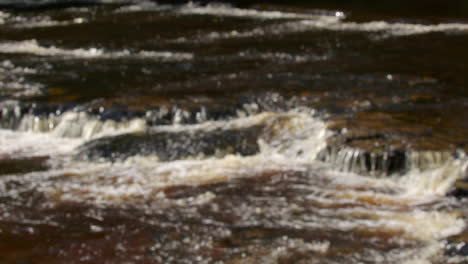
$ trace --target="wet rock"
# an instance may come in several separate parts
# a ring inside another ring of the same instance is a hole
[[[464,243],[461,243],[454,247],[453,247],[451,251],[449,252],[453,255],[468,256],[468,244]]]
[[[19,159],[17,158],[13,159],[9,158],[5,159],[0,159],[0,175],[15,174],[20,174],[32,172],[37,171],[43,171],[48,169],[48,166],[46,162],[48,159],[48,157],[33,157],[31,158],[27,158]]]
[[[463,232],[457,235],[448,238],[447,243],[445,250],[445,255],[451,256],[454,257],[454,256],[467,257],[468,255],[468,234],[467,230],[464,230]]]
[[[78,159],[90,159],[101,158],[113,160],[123,159],[137,155],[156,155],[162,161],[168,161],[192,157],[205,156],[223,156],[227,154],[253,155],[259,151],[259,147],[257,144],[257,140],[262,130],[260,126],[244,129],[231,129],[227,130],[217,129],[210,131],[197,131],[163,132],[135,133],[100,138],[86,143],[79,148]]]
[[[454,185],[454,189],[451,193],[451,195],[458,197],[467,197],[468,195],[468,179],[464,178],[466,179],[461,179],[456,181]]]

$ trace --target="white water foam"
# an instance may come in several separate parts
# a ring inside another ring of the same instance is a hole
[[[123,121],[106,120],[102,120],[85,112],[77,111],[69,111],[62,113],[54,114],[54,113],[44,116],[39,116],[28,114],[20,117],[19,124],[16,130],[25,132],[46,133],[50,133],[58,137],[75,137],[89,139],[104,136],[135,132],[147,132],[154,133],[165,132],[174,133],[188,131],[195,133],[198,132],[207,132],[215,130],[241,129],[263,124],[271,124],[281,118],[290,118],[292,115],[284,114],[280,114],[268,112],[250,116],[241,117],[231,120],[212,121],[208,120],[200,123],[181,125],[177,119],[177,114],[173,119],[173,124],[169,125],[161,125],[153,127],[148,127],[144,118],[135,118]],[[3,111],[18,118],[20,110],[14,110],[16,102],[5,102]]]
[[[125,133],[138,132],[144,132],[146,129],[146,121],[140,118],[136,118],[125,121],[118,122],[113,120],[107,120],[103,121],[91,116],[84,112],[75,112],[71,111],[62,114],[58,116],[51,114],[45,117],[40,117],[32,115],[25,115],[21,120],[17,130],[27,132],[48,132],[56,137],[77,138],[89,139],[98,137],[114,135]]]
[[[409,172],[398,181],[402,185],[407,186],[407,195],[416,195],[423,196],[428,194],[442,196],[446,195],[453,187],[456,180],[466,177],[466,173],[468,165],[468,160],[464,159],[451,159],[445,163],[440,167],[424,171],[422,171],[415,169]]]
[[[20,67],[16,66],[9,60],[5,60],[0,63],[0,74],[36,74],[38,70],[30,68],[26,67]]]
[[[219,40],[230,39],[237,39],[270,36],[292,34],[311,30],[311,27],[304,24],[302,22],[310,20],[302,20],[300,21],[291,21],[279,23],[271,24],[261,27],[257,27],[247,30],[242,31],[234,30],[223,32],[218,32],[214,31],[207,34],[201,35],[196,37],[194,41],[205,43]],[[309,21],[316,21],[319,23],[338,23],[341,19],[340,17],[328,16],[319,16],[315,19]],[[192,39],[182,38],[177,38],[168,42],[181,43],[193,41]]]
[[[114,11],[116,13],[139,12],[147,12],[152,11],[150,12],[160,11],[173,10],[175,6],[171,5],[165,5],[167,4],[162,5],[155,2],[149,1],[137,1],[139,2],[130,5],[124,6],[119,8]]]
[[[315,160],[318,153],[326,144],[327,132],[325,123],[302,111],[294,111],[287,113],[267,113],[226,121],[208,121],[200,124],[167,126],[156,128],[160,131],[204,131],[254,126],[263,123],[266,128],[260,139],[260,153],[253,156],[228,155],[221,158],[212,158],[163,162],[154,157],[135,156],[119,162],[84,162],[66,159],[84,139],[63,138],[53,133],[42,134],[0,131],[0,154],[16,157],[31,155],[52,155],[52,168],[47,171],[16,175],[8,175],[0,177],[0,191],[16,198],[25,188],[45,194],[53,202],[70,201],[100,205],[111,204],[115,206],[129,204],[151,210],[144,205],[149,201],[160,200],[176,206],[192,207],[211,202],[216,197],[212,192],[185,199],[167,199],[162,191],[169,187],[184,185],[202,185],[212,183],[227,182],[239,178],[298,173],[305,176],[308,182],[291,184],[291,192],[306,193],[289,201],[281,198],[268,200],[270,206],[259,208],[246,202],[244,206],[228,209],[241,217],[242,224],[255,226],[264,224],[256,215],[260,213],[283,228],[298,228],[328,230],[386,232],[399,235],[395,238],[404,241],[417,241],[423,245],[416,250],[401,251],[390,257],[398,260],[425,259],[429,262],[443,252],[443,238],[461,232],[465,226],[458,213],[436,209],[450,203],[450,199],[442,197],[448,185],[443,182],[456,178],[456,164],[432,171],[434,176],[416,172],[402,178],[371,178],[351,173],[337,172],[325,164]],[[72,127],[81,113],[75,113],[70,122],[64,122],[62,126]],[[311,210],[297,206],[296,199],[311,206]],[[14,190],[7,187],[10,181],[20,184]],[[54,155],[62,157],[54,163]],[[374,258],[390,258],[377,254]],[[297,218],[297,211],[304,212]]]
[[[113,59],[124,58],[147,59],[152,59],[164,61],[170,61],[189,60],[193,59],[193,55],[189,53],[148,51],[141,51],[134,53],[128,50],[116,51],[107,51],[103,49],[93,48],[86,49],[82,48],[78,49],[64,49],[53,46],[46,47],[40,45],[35,39],[31,40],[8,42],[0,43],[0,53],[29,54],[40,56],[48,56],[72,58],[85,59]]]
[[[3,81],[0,81],[0,94],[3,94],[15,97],[20,97],[37,95],[41,94],[43,87],[40,83],[30,82],[25,79],[25,76],[37,73],[37,70],[32,68],[15,66],[10,60],[5,60],[0,63],[0,79]]]
[[[389,36],[402,36],[424,34],[437,32],[444,33],[461,33],[465,34],[468,33],[468,24],[460,23],[443,23],[430,25],[403,23],[390,23],[383,21],[374,21],[365,23],[347,22],[327,20],[321,19],[323,20],[305,20],[300,23],[313,29],[320,29],[338,31],[348,31],[371,32],[387,34]]]
[[[66,26],[86,23],[87,21],[85,18],[77,17],[71,20],[64,20],[62,21],[54,20],[49,17],[35,17],[34,19],[30,19],[22,18],[24,19],[19,19],[19,17],[16,17],[14,22],[9,24],[11,24],[17,28],[34,28],[51,27]]]
[[[0,25],[4,25],[13,27],[18,28],[36,28],[47,27],[62,26],[66,26],[76,24],[82,24],[88,21],[84,18],[80,17],[76,17],[72,19],[68,20],[55,20],[48,16],[40,16],[28,17],[17,15],[14,16],[8,13],[0,11]]]
[[[260,153],[252,157],[230,156],[220,159],[209,158],[204,160],[178,161],[159,164],[156,157],[139,157],[131,158],[121,164],[117,163],[109,163],[104,175],[116,175],[108,177],[126,178],[121,172],[133,169],[134,166],[143,167],[139,173],[130,173],[130,179],[136,175],[163,175],[164,180],[156,180],[158,188],[187,183],[196,185],[214,181],[222,181],[243,175],[258,174],[254,171],[271,170],[292,170],[307,171],[310,166],[328,167],[316,161],[317,156],[326,146],[326,140],[329,135],[325,123],[312,117],[312,113],[301,110],[287,113],[264,113],[235,119],[228,121],[208,121],[192,125],[171,125],[148,128],[144,119],[139,118],[118,122],[112,120],[102,121],[83,112],[68,112],[58,116],[53,115],[43,118],[27,115],[22,118],[18,129],[25,138],[39,136],[55,138],[59,141],[63,138],[75,138],[81,142],[94,138],[111,135],[140,132],[186,132],[201,133],[216,130],[240,129],[263,125],[263,132],[258,139]],[[323,172],[334,184],[348,188],[359,186],[371,186],[384,190],[392,190],[392,195],[381,193],[381,202],[393,200],[396,193],[404,203],[419,204],[432,201],[445,195],[453,185],[454,181],[462,177],[468,164],[465,160],[456,159],[446,163],[441,167],[421,172],[413,171],[401,177],[374,178],[355,174],[351,172],[339,172],[331,168]],[[18,148],[32,149],[35,139],[25,140],[27,147],[18,143]],[[375,191],[366,194],[359,192],[364,200],[375,195]],[[14,143],[6,144],[2,153],[6,154]],[[342,195],[353,196],[353,192],[343,192]],[[87,167],[81,161],[77,167]],[[142,176],[144,180],[149,182],[148,176]],[[142,187],[150,184],[141,182]],[[107,165],[97,164],[99,168]],[[42,132],[41,135],[30,132]],[[11,154],[17,153],[16,148]],[[11,132],[11,136],[17,132]],[[115,171],[115,167],[121,167]]]
[[[220,159],[209,158],[202,160],[184,160],[165,163],[159,163],[155,157],[134,157],[120,163],[105,163],[71,162],[66,166],[70,171],[83,176],[77,177],[85,181],[77,187],[87,189],[89,194],[99,200],[103,199],[107,190],[112,191],[116,197],[127,197],[131,194],[146,196],[162,188],[183,184],[197,185],[212,182],[223,181],[233,178],[252,175],[269,170],[291,170],[298,169],[298,163],[290,163],[291,159],[284,159],[285,155],[301,160],[303,164],[315,160],[315,156],[325,144],[326,128],[322,121],[317,120],[305,113],[296,113],[292,112],[283,114],[265,113],[250,117],[246,117],[231,121],[205,122],[201,124],[168,126],[158,127],[157,131],[175,132],[180,131],[205,131],[246,127],[262,124],[266,125],[265,134],[261,139],[261,153],[251,157],[245,157],[233,155]],[[112,134],[147,130],[146,125],[141,119],[137,119],[119,123],[115,122],[106,129],[106,122],[91,119],[84,113],[69,112],[61,116],[58,122],[53,119],[42,119],[26,116],[21,122],[19,131],[49,132],[45,134],[33,134],[29,133],[23,135],[35,135],[55,138],[59,141],[64,137],[73,137],[82,142],[86,139]],[[36,140],[32,136],[30,140],[26,140],[24,145],[19,144],[19,149],[32,149]],[[108,181],[133,182],[129,185],[125,184],[121,185],[123,193],[119,194],[116,186],[108,183]],[[106,183],[97,187],[92,187],[100,181],[99,179],[104,179]],[[59,169],[58,174],[66,172]],[[6,153],[12,146],[5,148]],[[23,134],[18,132],[11,132],[13,136],[16,133]],[[304,171],[302,164],[299,169]],[[14,156],[17,151],[11,151]],[[71,154],[72,150],[67,148]],[[55,145],[51,144],[53,149]]]
[[[460,23],[444,23],[431,25],[398,23],[390,23],[383,21],[376,21],[364,23],[350,22],[344,22],[339,17],[321,16],[311,20],[310,19],[298,21],[279,23],[242,31],[235,30],[224,32],[212,32],[205,35],[198,36],[196,39],[197,42],[209,42],[218,40],[261,37],[292,34],[310,31],[324,30],[328,31],[349,32],[361,32],[372,33],[371,37],[376,40],[391,37],[397,37],[433,33],[456,34],[468,34],[468,24]],[[170,41],[176,43],[193,41],[185,38],[181,38]]]
[[[52,5],[59,3],[60,3],[60,1],[54,0],[20,0],[22,1],[14,0],[2,0],[0,3],[1,5],[10,6],[27,7],[31,8],[43,6]],[[99,4],[124,4],[134,2],[140,0],[87,0],[89,1],[84,1],[90,4],[92,3]],[[83,1],[77,0],[79,1],[69,0],[65,2],[74,3],[83,3]]]
[[[269,121],[277,119],[283,116],[286,117],[290,115],[270,112],[264,112],[262,113],[245,116],[230,120],[221,120],[213,121],[209,120],[199,123],[182,125],[177,122],[177,118],[172,122],[175,124],[169,125],[164,125],[153,127],[150,130],[153,132],[174,132],[172,133],[187,131],[211,131],[219,129],[235,129],[246,128],[265,123]]]
[[[179,5],[159,4],[151,1],[140,1],[131,5],[121,7],[115,11],[116,13],[131,12],[165,11],[174,12],[180,15],[206,15],[213,16],[232,17],[256,19],[268,20],[275,19],[316,19],[322,16],[333,16],[339,18],[344,18],[344,13],[339,11],[323,14],[323,11],[313,10],[309,12],[289,12],[254,9],[246,9],[233,7],[232,5],[224,3],[210,3],[203,5],[191,1],[187,4]]]
[[[290,21],[282,23],[268,24],[264,26],[242,31],[235,30],[224,32],[213,32],[203,35],[197,36],[196,42],[208,42],[217,40],[243,38],[247,38],[277,35],[283,35],[318,30],[357,32],[364,32],[377,34],[376,39],[413,35],[433,33],[458,34],[464,34],[468,33],[468,24],[464,23],[415,24],[413,23],[391,23],[384,21],[374,21],[361,23],[344,21],[344,14],[336,11],[334,15],[328,14],[318,14],[296,13],[277,11],[264,11],[253,9],[243,9],[237,8],[224,4],[210,4],[203,6],[192,3],[179,7],[178,13],[185,15],[192,15],[196,14],[203,15],[241,17],[259,19],[298,19],[301,21]],[[181,38],[170,41],[176,43],[193,41],[193,39]]]
[[[36,83],[30,83],[24,82],[24,78],[16,81],[8,81],[0,83],[0,90],[4,90],[1,93],[7,94],[8,96],[12,96],[16,98],[25,97],[36,96],[42,94],[43,86],[43,85]]]
[[[222,159],[215,159],[188,161],[188,160],[165,163],[158,162],[157,159],[138,157],[122,163],[71,163],[66,168],[24,175],[19,179],[13,176],[4,176],[2,181],[6,182],[11,178],[17,181],[36,181],[32,188],[45,194],[53,200],[87,202],[100,205],[111,204],[117,205],[128,202],[135,206],[149,200],[160,200],[173,206],[193,207],[209,203],[216,197],[213,193],[207,193],[185,199],[167,200],[161,190],[167,187],[182,185],[196,185],[228,181],[240,177],[255,177],[269,172],[288,173],[295,171],[306,172],[309,168],[295,164],[293,159],[257,155],[252,157],[229,156]],[[397,238],[403,241],[410,240],[419,241],[428,250],[405,249],[387,258],[399,260],[417,259],[421,260],[425,259],[429,262],[443,252],[443,242],[438,242],[448,236],[459,233],[464,227],[464,223],[456,213],[423,210],[409,206],[409,202],[396,195],[389,195],[388,198],[401,205],[397,207],[388,207],[384,204],[375,204],[364,202],[360,205],[349,207],[350,203],[363,196],[367,197],[367,192],[359,190],[359,185],[336,189],[336,184],[322,186],[318,189],[324,189],[336,194],[354,189],[354,193],[349,198],[329,197],[331,208],[316,208],[299,218],[295,216],[300,208],[293,203],[288,205],[272,200],[270,207],[259,208],[248,204],[238,208],[231,208],[236,215],[242,216],[241,222],[246,225],[263,225],[255,216],[260,213],[269,219],[274,219],[277,224],[283,228],[352,231],[365,231],[401,233]],[[316,176],[320,178],[311,177],[309,187],[313,186],[314,182],[319,181],[321,176]],[[314,193],[308,199],[320,200],[320,193]],[[375,191],[369,199],[378,199],[381,194]],[[349,204],[340,209],[335,207],[341,203]],[[376,254],[376,258],[383,257]]]
[[[280,161],[271,160],[266,164],[262,158],[257,156],[249,157],[243,157],[233,155],[218,159],[192,160],[184,160],[169,162],[159,162],[156,157],[139,157],[131,158],[121,163],[92,163],[72,162],[68,168],[42,174],[47,178],[51,176],[55,178],[65,174],[70,175],[75,174],[75,179],[71,178],[60,183],[49,186],[42,184],[42,191],[53,197],[62,194],[60,200],[80,201],[85,200],[103,204],[114,203],[121,203],[127,200],[136,203],[150,199],[157,199],[158,193],[164,188],[181,185],[196,185],[226,181],[241,177],[251,177],[267,171],[282,170],[293,170],[296,166],[290,166]]]
[[[316,19],[322,17],[322,15],[311,14],[303,13],[296,13],[277,11],[265,11],[253,9],[246,9],[236,8],[231,6],[227,4],[216,3],[208,4],[203,6],[190,2],[191,3],[182,6],[178,9],[178,13],[182,14],[197,15],[213,15],[218,16],[239,17],[261,19]],[[340,12],[335,12],[334,16],[338,18],[344,18],[344,13]]]
[[[7,20],[10,16],[10,14],[5,12],[0,11],[0,25],[5,24]]]
[[[76,148],[80,144],[84,142],[80,139],[74,139],[58,138],[48,134],[42,134],[22,132],[12,131],[0,129],[0,158],[6,158],[10,159],[30,157],[48,156],[52,156],[68,154]]]

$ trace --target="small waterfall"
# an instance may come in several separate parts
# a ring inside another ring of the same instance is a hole
[[[449,151],[407,150],[398,150],[385,149],[369,151],[357,148],[345,146],[329,145],[318,154],[318,159],[329,164],[340,171],[349,172],[365,175],[380,176],[385,176],[393,174],[403,174],[411,170],[416,170],[423,171],[442,167],[449,161],[457,157],[456,153]]]
[[[23,116],[20,120],[16,130],[20,131],[29,132],[37,132],[42,133],[51,131],[59,124],[61,117],[56,115],[52,113],[46,116],[36,116],[29,114]]]
[[[351,172],[359,174],[379,176],[380,175],[386,175],[404,171],[405,169],[404,163],[405,159],[405,153],[400,151],[388,151],[370,152],[356,148],[344,146],[331,146],[329,145],[319,153],[318,159],[329,164],[340,171],[347,172]]]
[[[407,162],[406,166],[409,170],[415,168],[421,170],[426,170],[430,169],[439,168],[449,160],[457,154],[449,151],[410,151],[407,155],[408,157],[406,160]]]
[[[65,113],[57,125],[53,130],[52,133],[60,137],[81,137],[87,139],[104,134],[111,134],[115,132],[134,131],[144,131],[146,128],[146,122],[142,119],[137,118],[126,121],[117,122],[113,120],[108,120],[102,121],[98,119],[90,117],[88,114],[79,112],[75,113]]]
[[[50,132],[57,136],[64,137],[81,137],[88,139],[100,134],[114,130],[120,130],[137,125],[144,129],[143,126],[150,127],[199,124],[211,121],[227,121],[257,115],[263,112],[288,112],[292,105],[298,105],[297,99],[285,98],[275,93],[268,93],[258,98],[249,98],[245,96],[241,103],[235,103],[231,105],[195,106],[180,107],[176,105],[170,107],[164,106],[150,107],[144,110],[132,110],[116,107],[106,108],[100,105],[83,105],[79,106],[63,104],[58,105],[35,103],[22,103],[12,100],[0,102],[0,128],[16,131],[42,133]]]
[[[139,118],[131,118],[118,121],[110,119],[103,119],[98,116],[86,112],[74,111],[75,110],[64,111],[57,109],[40,109],[34,106],[25,106],[11,102],[2,105],[0,113],[0,126],[5,129],[24,132],[45,133],[50,133],[59,137],[82,138],[87,139],[92,138],[98,135],[109,134],[121,131],[143,131],[146,127],[146,120]]]
[[[0,128],[16,131],[42,133],[50,132],[59,137],[82,137],[86,139],[92,138],[95,135],[116,130],[120,130],[132,127],[140,127],[142,131],[146,126],[172,125],[200,123],[212,119],[232,117],[236,116],[236,112],[222,113],[208,110],[203,107],[198,109],[188,110],[176,107],[169,108],[163,107],[148,110],[142,113],[137,111],[133,112],[124,112],[114,109],[110,109],[106,110],[102,107],[87,109],[83,107],[75,108],[59,106],[42,108],[43,107],[35,104],[20,104],[14,101],[7,101],[0,104]]]

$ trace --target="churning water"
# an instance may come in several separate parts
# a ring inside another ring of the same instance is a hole
[[[468,103],[466,66],[468,37],[468,20],[457,14],[400,16],[368,10],[305,3],[285,4],[243,4],[149,1],[0,1],[0,224],[0,263],[467,263],[466,208],[463,185],[468,172],[466,110]]]

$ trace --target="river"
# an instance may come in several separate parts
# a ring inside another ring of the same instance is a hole
[[[20,1],[0,0],[0,263],[406,263],[468,263],[467,200],[468,152],[468,7],[464,1],[383,1],[380,5],[366,1],[244,1],[218,2],[89,0],[85,1]]]

